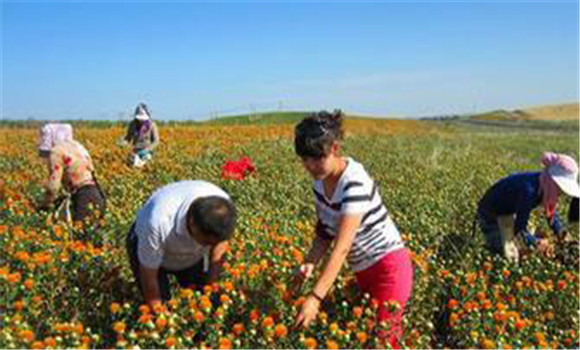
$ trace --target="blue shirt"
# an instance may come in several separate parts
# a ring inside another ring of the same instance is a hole
[[[495,217],[505,215],[516,215],[515,224],[515,233],[527,231],[527,225],[531,211],[541,203],[542,199],[540,188],[540,172],[530,172],[514,174],[502,179],[489,188],[479,203],[478,210],[483,215]],[[548,222],[555,234],[560,233],[563,227],[562,223],[556,211],[555,210],[552,218],[548,218]]]

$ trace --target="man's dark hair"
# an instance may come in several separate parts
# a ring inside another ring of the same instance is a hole
[[[194,224],[201,232],[201,233],[214,239],[219,242],[227,240],[231,237],[234,231],[237,217],[236,209],[233,203],[229,200],[225,198],[217,196],[209,196],[196,199],[191,205],[188,211],[187,217],[189,223],[192,219]]]
[[[314,113],[304,118],[295,128],[295,151],[297,155],[303,158],[309,157],[319,159],[325,156],[330,152],[333,142],[340,140],[343,136],[342,124],[343,120],[343,113],[338,109],[331,113],[324,111]]]

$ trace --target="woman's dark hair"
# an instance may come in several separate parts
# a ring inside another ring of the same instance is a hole
[[[295,128],[295,153],[302,158],[310,157],[318,159],[324,157],[329,153],[333,143],[334,142],[342,139],[343,135],[342,125],[344,116],[341,110],[336,110],[331,113],[326,111],[322,111],[314,113],[304,118]]]
[[[236,209],[233,203],[229,200],[225,198],[216,196],[209,196],[196,199],[191,205],[187,213],[188,223],[192,220],[194,224],[204,235],[212,238],[219,242],[227,240],[231,237],[234,231],[237,217]]]

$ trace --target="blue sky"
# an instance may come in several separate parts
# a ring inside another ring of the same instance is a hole
[[[306,110],[342,108],[348,112],[388,116],[423,116],[578,101],[578,1],[519,1],[307,2],[284,2],[90,1],[5,1],[1,2],[2,105],[1,110],[3,119],[37,118],[126,119],[139,101],[148,103],[157,119],[205,119],[215,112],[222,114],[266,110]]]

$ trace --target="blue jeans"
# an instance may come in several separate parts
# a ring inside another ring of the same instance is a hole
[[[477,215],[477,219],[479,226],[483,232],[487,247],[492,253],[497,254],[503,255],[503,246],[501,234],[500,229],[498,222],[497,217],[478,211]]]

